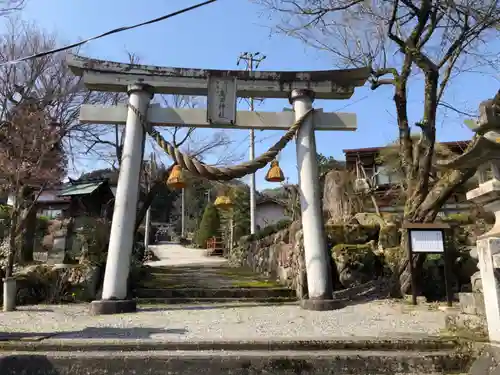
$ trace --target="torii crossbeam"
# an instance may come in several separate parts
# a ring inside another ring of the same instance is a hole
[[[295,119],[295,114],[289,111],[283,112],[270,112],[238,111],[237,120],[234,124],[222,123],[211,123],[207,121],[207,109],[193,109],[163,108],[158,105],[150,105],[148,110],[147,117],[149,123],[154,126],[188,127],[211,128],[240,129],[283,130],[288,130]],[[79,119],[81,123],[96,124],[126,124],[128,109],[126,105],[107,106],[95,105],[81,105]],[[321,110],[316,110],[313,114],[314,130],[333,130],[352,131],[356,130],[356,115],[352,113],[326,113]]]
[[[91,312],[101,314],[136,311],[135,301],[127,299],[127,282],[129,271],[137,203],[137,194],[144,143],[144,128],[139,117],[146,118],[152,125],[201,127],[238,129],[251,128],[275,130],[289,128],[293,120],[298,120],[311,110],[313,99],[345,99],[351,97],[355,88],[363,85],[372,71],[368,68],[344,70],[297,72],[275,72],[174,68],[127,64],[70,56],[67,63],[75,75],[81,76],[86,86],[91,90],[126,92],[130,95],[128,109],[124,106],[107,107],[97,106],[82,106],[80,120],[86,123],[125,124],[125,138],[118,182],[102,296],[102,300],[91,302]],[[338,301],[332,300],[332,287],[329,255],[326,248],[323,218],[321,206],[314,130],[356,130],[356,118],[354,114],[338,113],[325,113],[319,110],[304,120],[296,135],[296,144],[301,202],[303,235],[309,299],[301,301],[304,308],[320,310],[338,308]],[[236,112],[237,97],[288,98],[295,112]],[[202,95],[207,96],[207,110],[196,109],[186,110],[163,108],[149,104],[155,93],[162,94]]]
[[[127,92],[129,85],[140,83],[154,87],[157,94],[176,94],[198,96],[208,96],[208,78],[232,78],[238,81],[236,96],[240,97],[269,98],[288,98],[291,91],[305,89],[313,91],[316,99],[346,99],[352,97],[355,87],[363,86],[371,72],[370,68],[318,71],[306,71],[302,72],[292,71],[283,72],[267,71],[222,70],[165,67],[122,63],[87,58],[74,55],[68,57],[68,64],[74,74],[83,77],[86,86],[90,89],[98,91]]]

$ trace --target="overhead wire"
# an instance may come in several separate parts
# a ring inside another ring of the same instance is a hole
[[[114,29],[93,37],[86,39],[85,40],[61,47],[38,53],[32,55],[9,61],[0,63],[0,66],[13,65],[21,62],[38,58],[64,51],[81,46],[91,41],[124,31],[130,30],[144,26],[162,21],[167,19],[187,12],[202,7],[218,0],[208,0],[168,14],[151,20],[129,26],[126,26]]]

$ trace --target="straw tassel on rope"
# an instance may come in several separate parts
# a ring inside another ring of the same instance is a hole
[[[271,163],[270,169],[268,171],[265,177],[265,180],[269,182],[283,182],[285,179],[283,172],[281,169],[277,160],[272,160]]]
[[[168,187],[175,189],[181,189],[185,187],[186,185],[182,171],[182,168],[178,165],[174,165],[170,174],[166,182]]]
[[[254,173],[258,170],[266,166],[269,162],[273,161],[276,157],[293,138],[302,124],[312,113],[314,109],[308,111],[292,125],[286,133],[276,143],[260,156],[251,161],[245,162],[234,166],[223,168],[218,168],[206,165],[190,157],[171,145],[168,141],[166,141],[160,133],[149,124],[141,113],[134,105],[127,104],[138,117],[143,127],[158,144],[173,160],[183,170],[187,170],[193,174],[206,178],[210,180],[227,181]]]

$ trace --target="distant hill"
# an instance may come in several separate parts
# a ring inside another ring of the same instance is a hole
[[[270,189],[265,189],[259,192],[260,195],[265,196],[276,199],[282,199],[287,197],[286,187],[289,186],[294,186],[290,184],[291,185],[283,185],[276,188]]]

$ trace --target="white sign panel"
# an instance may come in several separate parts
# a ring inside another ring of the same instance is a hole
[[[441,230],[410,230],[410,234],[412,249],[413,253],[444,253],[444,242],[443,235]]]
[[[207,122],[215,124],[221,124],[230,125],[235,124],[236,120],[237,94],[237,87],[236,78],[230,77],[209,77],[208,82],[207,109]]]

